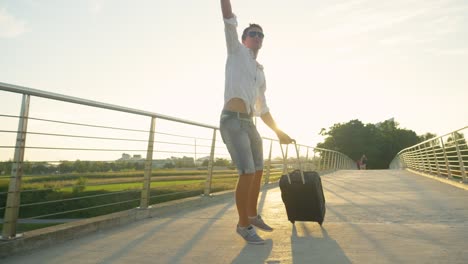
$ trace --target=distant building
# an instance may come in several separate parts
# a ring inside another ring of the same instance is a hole
[[[121,158],[120,158],[116,161],[120,161],[135,162],[141,163],[145,162],[145,160],[141,155],[137,154],[136,154],[132,156],[130,154],[124,153],[123,153]],[[170,159],[154,159],[152,162],[152,168],[164,168],[166,164],[170,164],[175,166],[175,162],[173,158],[173,157]]]
[[[129,160],[131,157],[131,155],[124,153],[123,153],[121,158],[118,160]]]
[[[144,161],[144,160],[141,155],[135,155],[131,156],[130,154],[124,153],[123,153],[121,158],[116,161]]]

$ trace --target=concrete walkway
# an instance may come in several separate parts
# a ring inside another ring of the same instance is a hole
[[[259,232],[268,242],[264,245],[247,245],[234,231],[237,215],[233,197],[215,199],[208,205],[195,210],[185,209],[176,213],[142,221],[107,231],[100,232],[55,246],[0,260],[1,263],[172,263],[362,263],[468,263],[468,191],[405,171],[342,171],[322,176],[327,204],[327,214],[323,228],[313,222],[297,222],[293,226],[287,219],[279,188],[264,189],[261,194],[259,207],[264,219],[276,229],[271,233]]]

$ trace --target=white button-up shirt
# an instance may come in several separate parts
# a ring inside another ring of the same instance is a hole
[[[229,19],[224,19],[227,50],[228,54],[225,72],[225,86],[224,101],[225,105],[231,98],[239,98],[243,100],[249,114],[253,111],[253,115],[260,116],[269,112],[265,95],[266,87],[265,76],[263,70],[263,66],[258,63],[254,57],[253,51],[246,47],[239,41],[237,31],[237,20],[235,15]]]

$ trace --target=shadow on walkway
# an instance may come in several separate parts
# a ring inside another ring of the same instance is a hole
[[[302,264],[303,263],[338,263],[343,264],[352,262],[347,257],[345,253],[336,241],[329,236],[325,228],[321,227],[321,234],[313,232],[309,229],[310,225],[302,222],[297,222],[292,225],[291,237],[292,263]]]
[[[146,242],[147,240],[152,239],[161,231],[167,228],[174,222],[178,219],[182,218],[184,214],[179,214],[174,218],[170,218],[166,221],[158,225],[147,231],[144,235],[139,238],[131,240],[126,244],[121,247],[113,254],[104,259],[101,263],[106,264],[110,264],[121,259],[123,257],[127,255],[135,249]],[[211,225],[215,222],[222,216],[226,213],[226,211],[234,205],[234,201],[229,202],[214,215],[210,215],[209,218],[204,225],[200,228],[198,232],[190,238],[187,238],[187,242],[179,247],[178,252],[174,254],[174,255],[169,263],[177,263],[186,256],[197,243],[210,229]],[[176,235],[177,230],[174,230],[174,235]],[[167,241],[168,244],[172,241]]]

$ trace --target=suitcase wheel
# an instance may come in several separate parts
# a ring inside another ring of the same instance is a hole
[[[294,220],[290,220],[291,223],[294,224],[295,224],[295,221]]]
[[[323,223],[324,222],[318,222],[321,227]]]

